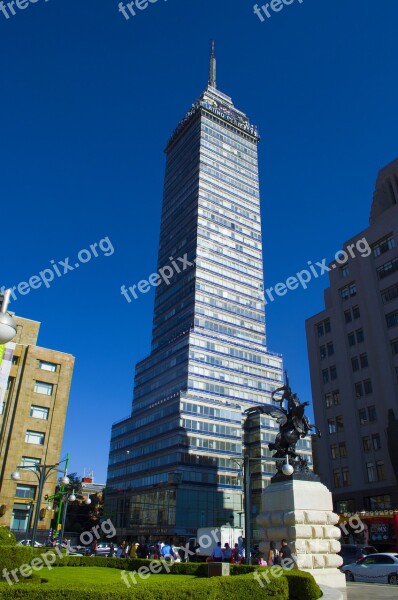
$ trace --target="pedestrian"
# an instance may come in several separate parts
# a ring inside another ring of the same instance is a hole
[[[267,562],[269,566],[278,565],[280,564],[280,559],[279,552],[276,548],[275,542],[271,541],[270,544],[270,548],[268,554]]]
[[[222,552],[223,552],[223,562],[227,562],[230,563],[232,558],[232,550],[229,545],[229,543],[225,543],[225,546]]]
[[[170,541],[169,543],[165,543],[161,549],[160,553],[161,557],[165,559],[167,561],[171,561],[171,560],[176,558],[174,553]]]
[[[189,542],[188,550],[188,554],[186,560],[188,562],[196,562],[197,560],[197,555],[196,551],[200,548],[200,545],[196,543],[196,540],[192,539]]]
[[[135,559],[137,558],[137,551],[138,543],[134,543],[134,541],[131,546],[130,553],[130,558]]]
[[[288,544],[287,540],[283,538],[282,542],[282,546],[280,550],[280,560],[289,559],[291,562],[292,567],[297,568],[298,568],[297,562],[297,558],[296,556],[292,554],[292,551]]]
[[[223,560],[223,552],[221,546],[221,542],[217,542],[217,544],[214,548],[212,552],[211,557],[215,562],[222,562]]]
[[[114,542],[110,542],[109,547],[109,553],[108,555],[110,558],[114,557],[115,551],[115,547],[113,543]]]
[[[91,554],[92,556],[96,556],[98,544],[97,540],[94,540],[91,545]]]
[[[241,564],[242,562],[242,556],[240,548],[238,543],[235,543],[234,548],[232,552],[232,560],[234,564]]]

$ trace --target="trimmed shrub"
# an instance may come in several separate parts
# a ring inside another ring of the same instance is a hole
[[[241,600],[288,600],[288,587],[285,578],[276,579],[269,585],[263,588],[258,583],[252,575],[245,575],[239,578],[218,577],[207,579],[194,579],[190,581],[183,581],[178,585],[174,579],[168,583],[167,581],[151,582],[151,586],[142,585],[121,591],[118,589],[116,593],[117,597],[123,599],[127,598],[139,600],[170,600],[176,598],[182,600],[236,600],[237,596]],[[1,598],[5,600],[82,600],[113,600],[115,596],[115,590],[111,588],[89,589],[71,585],[71,589],[59,588],[50,583],[36,586],[18,585],[1,589]]]
[[[2,526],[0,526],[0,546],[15,546],[16,544],[16,540],[15,535],[6,528]]]
[[[22,565],[26,563],[30,563],[33,556],[32,548],[23,546],[13,546],[9,547],[3,546],[0,549],[0,580],[2,580],[2,575],[3,569],[7,569],[9,571],[17,569]]]
[[[313,576],[309,573],[295,569],[294,569],[285,573],[285,576],[288,583],[289,591],[289,600],[318,600],[323,595]]]

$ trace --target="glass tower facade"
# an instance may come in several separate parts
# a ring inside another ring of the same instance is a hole
[[[260,205],[257,150],[259,135],[245,114],[235,108],[231,99],[216,88],[215,56],[212,51],[209,85],[178,126],[168,143],[158,262],[158,273],[168,273],[156,286],[151,355],[137,364],[131,417],[113,425],[108,472],[106,514],[111,517],[121,536],[155,538],[159,535],[192,536],[198,527],[215,526],[228,522],[243,527],[241,458],[244,453],[264,457],[264,462],[253,468],[253,515],[258,510],[259,496],[275,470],[267,445],[277,434],[277,423],[263,416],[244,434],[245,408],[271,402],[271,392],[282,385],[282,357],[268,351],[266,345]],[[305,453],[310,453],[308,440],[301,441]]]

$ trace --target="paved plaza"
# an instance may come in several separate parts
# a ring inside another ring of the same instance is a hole
[[[347,583],[347,590],[343,593],[344,600],[396,600],[398,596],[398,587],[390,585],[367,584],[357,583]]]

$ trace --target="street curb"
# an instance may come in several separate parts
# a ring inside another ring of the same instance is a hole
[[[341,590],[337,588],[332,588],[327,586],[321,585],[319,585],[323,593],[322,600],[343,600],[344,596]]]

